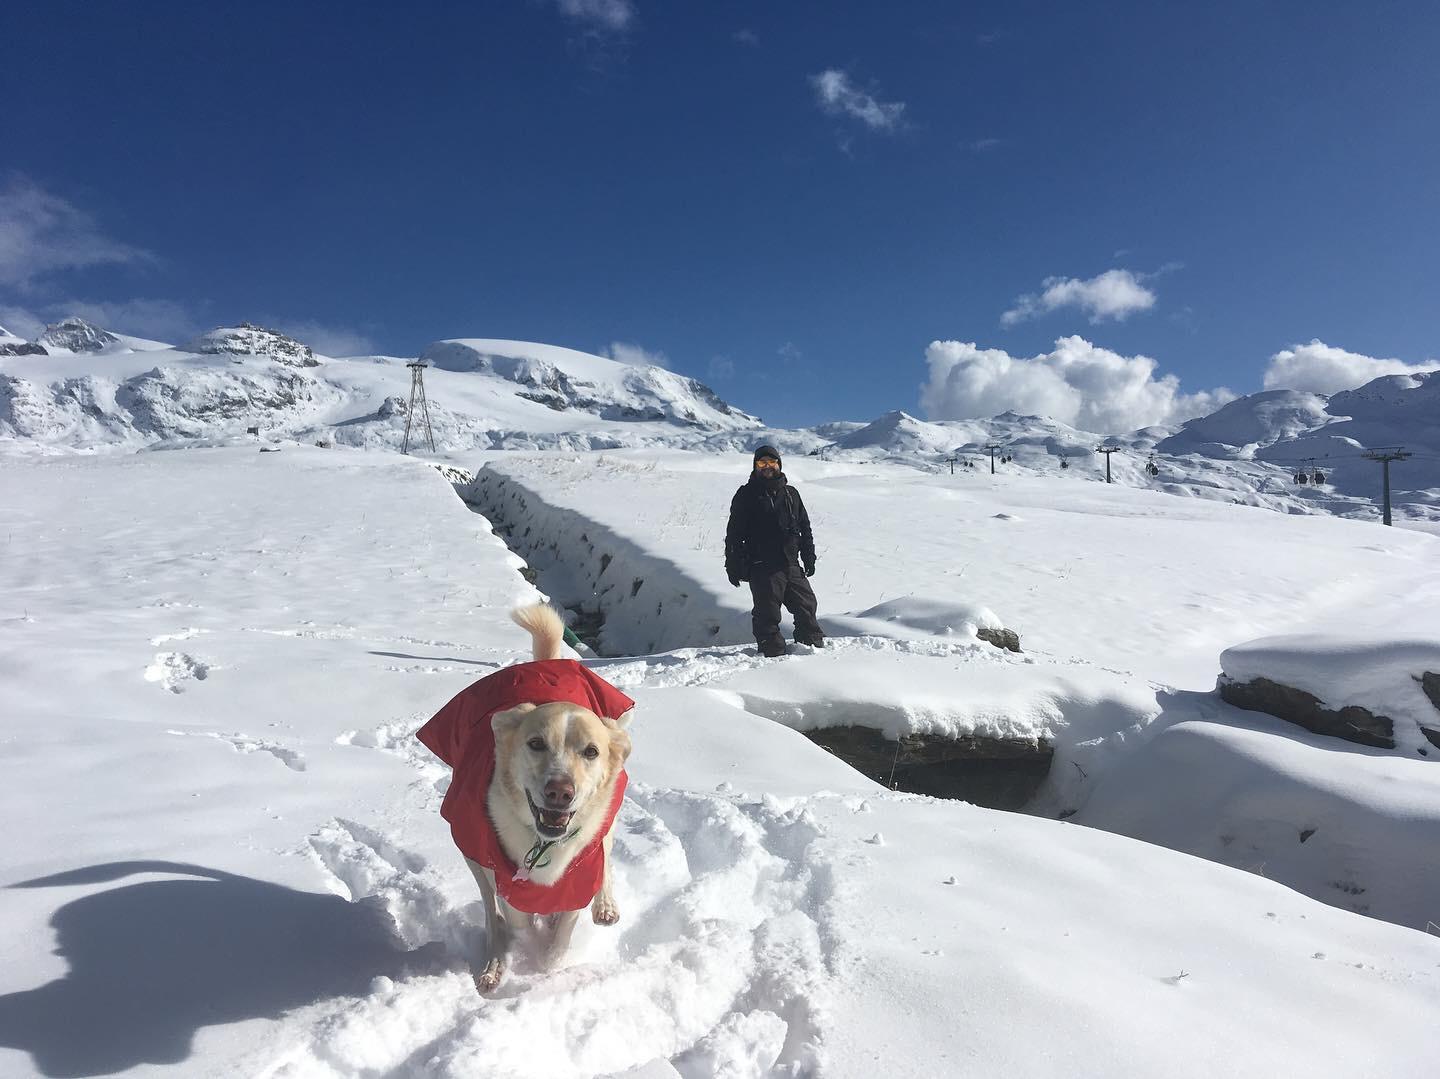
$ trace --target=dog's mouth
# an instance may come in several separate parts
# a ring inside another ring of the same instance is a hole
[[[559,839],[565,836],[574,815],[574,810],[560,811],[552,811],[538,807],[527,791],[526,795],[537,833],[546,839]]]

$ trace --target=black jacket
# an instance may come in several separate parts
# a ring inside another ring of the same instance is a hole
[[[782,472],[772,481],[767,481],[757,473],[752,473],[749,482],[738,489],[732,500],[725,541],[725,566],[727,575],[747,579],[754,573],[767,573],[801,563],[812,568],[816,558],[810,520],[798,490],[788,484]]]

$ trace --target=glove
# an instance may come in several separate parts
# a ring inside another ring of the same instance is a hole
[[[809,560],[804,563],[804,572],[807,578],[809,577],[813,577],[816,571],[816,564],[814,560]]]
[[[734,571],[727,571],[727,577],[732,586],[738,588],[742,584],[742,579],[738,572]]]

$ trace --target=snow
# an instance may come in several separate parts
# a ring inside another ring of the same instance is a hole
[[[182,347],[181,351],[197,354],[264,356],[296,366],[309,367],[317,366],[319,362],[309,347],[278,332],[244,322],[240,327],[225,327],[217,328],[200,335]]]
[[[1428,672],[1440,673],[1440,610],[1413,611],[1417,620],[1407,636],[1405,626],[1391,625],[1386,637],[1342,631],[1262,638],[1229,648],[1221,655],[1222,676],[1240,684],[1262,678],[1311,694],[1332,712],[1353,704],[1395,722],[1395,739],[1414,751],[1426,747],[1421,728],[1440,729],[1440,706],[1432,702],[1422,688],[1422,676]]]
[[[1428,760],[1347,745],[1337,760],[1336,739],[1311,735],[1284,721],[1250,711],[1215,723],[1218,714],[1210,702],[1192,702],[1147,732],[1150,742],[1142,752],[1121,758],[1073,821],[1124,834],[1279,881],[1319,901],[1420,930],[1431,929],[1440,892],[1440,864],[1426,854],[1440,830],[1440,768]]]
[[[1157,444],[1160,451],[1179,455],[1191,452],[1205,453],[1209,451],[1222,456],[1235,451],[1242,455],[1252,455],[1255,448],[1306,434],[1331,419],[1325,410],[1327,398],[1319,394],[1293,390],[1271,390],[1243,397],[1228,403],[1212,414],[1186,422],[1178,432]]]
[[[330,358],[280,334],[247,324],[208,332],[180,349],[114,348],[103,352],[49,356],[0,356],[0,444],[21,452],[123,450],[175,444],[230,445],[248,440],[252,427],[268,438],[393,450],[402,447],[411,388],[410,359],[391,357]],[[425,375],[431,427],[438,449],[561,448],[588,450],[622,446],[711,444],[732,448],[764,435],[760,421],[730,406],[698,382],[659,368],[628,365],[554,347],[511,342],[441,342],[425,352],[446,361]],[[794,435],[782,441],[806,451],[824,443],[817,435]],[[411,439],[429,447],[419,416]]]
[[[525,341],[441,340],[423,353],[439,458],[399,457],[411,377],[405,357],[314,357],[302,343],[242,323],[176,348],[113,334],[100,352],[0,357],[0,489],[6,493],[0,595],[0,809],[13,826],[0,876],[0,1075],[580,1076],[961,1075],[1431,1075],[1440,995],[1440,755],[1420,731],[1440,719],[1418,678],[1440,670],[1440,577],[1433,376],[1394,376],[1342,394],[1255,394],[1190,425],[1120,435],[1109,486],[1093,450],[1101,437],[1036,415],[931,423],[903,413],[779,432],[676,373]],[[477,892],[437,812],[449,773],[412,736],[461,687],[528,654],[507,610],[538,595],[522,568],[558,603],[604,618],[593,667],[639,702],[629,792],[615,844],[621,926],[581,929],[567,967],[544,976],[522,963],[493,998],[475,995],[468,964],[483,935]],[[746,592],[727,583],[720,560],[726,512],[758,442],[777,444],[814,520],[824,651],[797,645],[780,661],[755,653]],[[814,744],[805,732],[856,724],[889,737],[1007,738],[1051,746],[1050,774],[1022,815],[889,791]],[[1398,722],[1394,750],[1352,745],[1222,702],[1220,677],[1282,680],[1336,708],[1355,703]],[[1290,454],[1377,444],[1411,440],[1400,530],[1374,524],[1374,463],[1327,465],[1336,483],[1297,491]],[[1020,654],[978,635],[1017,631]],[[989,474],[988,442],[1015,460]]]
[[[329,358],[305,371],[256,355],[116,354],[59,358],[107,420],[81,410],[50,444],[17,434],[0,460],[6,511],[0,565],[0,811],[11,824],[0,894],[0,1074],[181,1076],[768,1075],[1429,1076],[1440,1044],[1440,867],[1429,853],[1440,825],[1440,753],[1362,748],[1223,703],[1214,679],[1262,671],[1333,702],[1385,709],[1420,722],[1430,704],[1413,677],[1439,668],[1440,536],[1320,515],[1291,515],[1029,468],[1070,435],[1048,422],[1013,415],[990,421],[1036,438],[1000,476],[887,464],[885,447],[812,457],[781,446],[815,524],[824,648],[767,661],[750,644],[747,595],[726,582],[720,558],[726,510],[763,428],[624,419],[521,399],[503,373],[432,368],[425,377],[458,453],[432,462],[388,453],[396,428],[383,403],[409,388],[403,358]],[[492,999],[476,996],[468,965],[483,936],[478,893],[437,812],[449,772],[412,733],[464,685],[528,654],[507,610],[538,595],[518,570],[526,563],[554,600],[604,614],[597,670],[637,700],[630,788],[615,842],[619,927],[581,926],[568,964],[543,976],[522,963]],[[884,789],[810,741],[804,731],[855,722],[897,737],[924,733],[1046,740],[1056,752],[1048,781],[1023,815]],[[627,394],[659,392],[662,382],[506,343],[469,341],[471,354]],[[269,393],[288,375],[302,391],[260,447],[228,432],[258,414],[249,405],[177,434],[247,378]],[[126,387],[154,386],[149,427],[106,411]],[[645,450],[498,452],[506,445],[642,441]],[[3,357],[0,373],[43,387],[20,373],[48,357]],[[999,626],[1019,633],[1019,654],[978,639]],[[73,453],[119,446],[177,452]],[[328,431],[337,449],[304,444]]]
[[[973,636],[966,623],[990,617],[1018,633],[1025,653],[1119,669],[1181,689],[1212,689],[1223,648],[1243,641],[1343,620],[1379,630],[1393,621],[1434,626],[1440,603],[1432,536],[1324,517],[1286,519],[1245,507],[1174,498],[1150,491],[1029,476],[937,473],[801,457],[785,459],[785,471],[805,499],[814,526],[819,566],[815,581],[822,617],[840,633]],[[660,643],[693,647],[749,641],[749,593],[727,585],[720,555],[729,500],[748,474],[749,456],[620,451],[586,456],[507,454],[490,456],[476,480],[491,493],[470,501],[513,528],[514,548],[542,572],[564,565],[553,586],[565,605],[604,603],[607,618],[600,641],[611,652],[647,652]]]

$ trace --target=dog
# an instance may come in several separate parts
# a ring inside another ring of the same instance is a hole
[[[452,780],[440,810],[481,891],[486,920],[485,953],[478,957],[475,985],[482,994],[495,990],[506,974],[517,933],[530,936],[546,971],[563,959],[581,910],[588,905],[596,925],[613,926],[620,918],[610,875],[612,832],[628,779],[624,767],[633,746],[628,730],[635,702],[576,661],[562,658],[564,625],[556,610],[540,603],[511,611],[512,619],[531,634],[534,660],[502,669],[464,689],[421,728],[416,737],[452,768]]]

